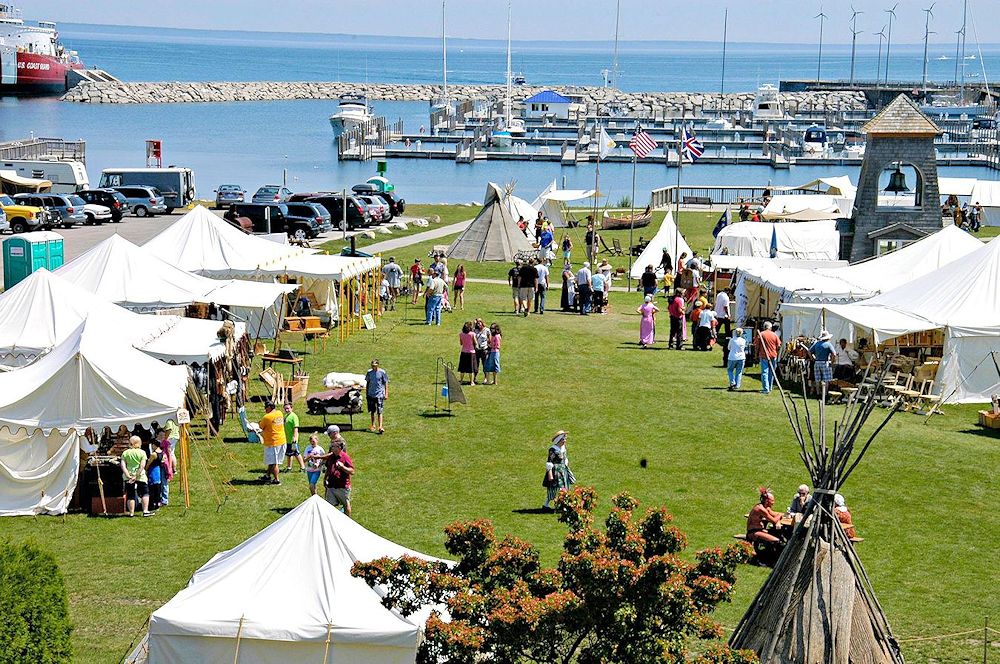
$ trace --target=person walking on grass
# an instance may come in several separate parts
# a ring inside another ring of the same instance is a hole
[[[489,350],[490,329],[486,326],[483,320],[478,318],[474,321],[473,328],[473,333],[475,337],[476,370],[473,376],[473,382],[478,376],[479,370],[482,369],[484,373],[484,385],[485,383],[485,365]]]
[[[410,272],[412,293],[411,304],[416,306],[419,295],[423,289],[423,269],[420,258],[415,258],[413,263],[410,268]]]
[[[378,358],[371,361],[371,369],[365,374],[367,406],[371,416],[371,424],[369,431],[376,432],[380,435],[384,433],[384,402],[389,398],[388,389],[389,379],[387,373],[380,367]]]
[[[562,286],[560,306],[563,312],[570,312],[575,309],[576,297],[576,278],[569,261],[565,261],[562,272]]]
[[[569,490],[575,483],[575,478],[570,470],[566,446],[568,435],[566,431],[559,431],[555,435],[549,448],[545,466],[546,470],[542,485],[547,489],[546,499],[542,507],[543,511],[552,511],[551,502],[556,499],[561,490]]]
[[[293,459],[297,459],[300,468],[300,472],[305,470],[305,464],[301,453],[299,449],[299,426],[300,422],[297,414],[293,412],[293,405],[289,402],[284,403],[284,428],[286,444],[285,454],[286,460],[285,472],[291,472]]]
[[[546,293],[550,286],[549,275],[550,273],[549,268],[543,261],[539,261],[536,267],[536,271],[537,277],[534,298],[534,313],[541,315],[545,314]]]
[[[740,388],[746,359],[746,338],[743,336],[744,332],[742,328],[738,327],[734,330],[735,334],[728,339],[728,350],[727,369],[729,381],[729,391],[735,391]]]
[[[455,303],[460,309],[464,311],[464,294],[466,282],[466,274],[464,265],[459,265],[455,273],[452,287],[455,298]]]
[[[345,515],[351,518],[351,479],[355,471],[354,465],[346,450],[346,441],[339,436],[331,442],[331,448],[329,453],[321,457],[325,463],[326,472],[324,481],[325,491],[325,499],[336,508],[342,508]]]
[[[579,302],[579,310],[581,315],[588,315],[592,306],[592,299],[593,289],[591,285],[592,275],[589,262],[584,262],[583,265],[576,275],[577,289],[577,294]]]
[[[684,333],[686,328],[685,321],[685,312],[684,301],[679,290],[675,290],[673,294],[669,299],[668,308],[668,312],[670,320],[670,328],[668,342],[668,348],[674,347],[678,350],[682,350],[684,338]]]
[[[432,271],[429,276],[424,294],[425,296],[425,311],[426,325],[432,325],[432,323],[440,326],[441,322],[441,306],[446,286],[444,281],[437,273]]]
[[[311,434],[309,437],[309,443],[304,451],[304,455],[306,467],[306,474],[309,488],[310,496],[316,495],[318,482],[323,469],[323,462],[322,458],[325,454],[324,450],[320,445],[317,434]]]
[[[395,261],[395,257],[390,257],[388,262],[382,269],[383,278],[388,282],[388,307],[394,310],[397,297],[402,283],[403,275],[403,270]]]
[[[276,410],[274,402],[269,399],[265,404],[265,414],[259,423],[262,441],[264,445],[264,462],[267,468],[266,473],[260,479],[266,483],[280,485],[279,473],[284,457],[286,442],[282,413]]]
[[[640,328],[640,346],[644,349],[655,343],[655,315],[659,310],[652,301],[653,296],[648,294],[644,298],[644,302],[636,311],[641,315]]]
[[[769,320],[763,323],[763,328],[754,341],[760,364],[761,393],[769,394],[772,389],[777,359],[781,341],[777,334],[773,330],[773,325]]]
[[[573,245],[572,240],[568,233],[563,236],[561,243],[561,249],[564,262],[571,262],[571,257],[572,249]]]
[[[153,515],[149,510],[148,478],[146,472],[147,454],[141,449],[142,441],[138,436],[133,435],[129,439],[129,448],[121,454],[120,461],[126,492],[126,506],[130,517],[134,516],[135,508],[138,501],[141,505],[143,517],[149,517]]]
[[[535,293],[538,281],[538,272],[535,266],[536,260],[532,259],[521,266],[519,273],[519,297],[522,316],[527,317],[531,308]]]
[[[466,382],[466,377],[468,377],[468,383],[475,386],[476,362],[476,339],[473,330],[473,324],[467,321],[463,325],[462,330],[459,335],[460,351],[460,356],[458,367],[460,382]]]
[[[162,487],[164,471],[163,466],[163,451],[159,444],[159,441],[154,437],[145,447],[144,451],[147,453],[146,472],[149,491],[149,511],[154,512],[160,508],[162,497]]]
[[[495,323],[490,326],[490,334],[488,344],[488,352],[486,360],[484,364],[484,384],[489,385],[497,385],[497,375],[501,371],[500,356],[502,338],[500,326]]]
[[[516,259],[513,267],[507,273],[508,283],[512,290],[512,295],[514,306],[514,311],[515,315],[521,314],[520,297],[520,280],[521,260]]]
[[[644,296],[655,296],[657,289],[657,279],[654,266],[650,263],[645,269],[640,278],[640,283],[642,290]]]

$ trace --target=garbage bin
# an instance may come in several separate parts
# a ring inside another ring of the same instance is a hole
[[[18,235],[5,239],[3,243],[4,289],[8,290],[34,272],[43,268],[53,271],[63,265],[64,260],[63,237],[57,233],[49,231],[38,231]]]

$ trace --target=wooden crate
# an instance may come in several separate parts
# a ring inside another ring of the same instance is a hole
[[[993,429],[1000,429],[1000,415],[993,414],[992,411],[981,410],[979,413],[979,424],[982,426]]]
[[[289,403],[293,403],[302,399],[308,394],[309,380],[309,375],[301,375],[285,382],[284,388],[285,392],[285,401]]]

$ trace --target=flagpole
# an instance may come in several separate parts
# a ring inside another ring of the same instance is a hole
[[[635,198],[636,180],[637,160],[638,156],[633,150],[632,196],[630,200],[631,208],[629,230],[629,240],[628,253],[629,259],[628,286],[628,290],[631,294],[632,249],[633,237],[633,232],[635,217],[635,207],[634,202]]]
[[[679,207],[681,196],[681,170],[684,159],[682,146],[683,134],[683,130],[677,135],[677,155],[678,159],[677,172],[677,185],[675,193],[675,216],[674,220],[675,230],[675,243],[673,248],[674,254],[673,259],[675,263],[674,269],[676,278],[676,265],[679,258]]]

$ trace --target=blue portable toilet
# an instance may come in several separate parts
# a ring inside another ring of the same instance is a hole
[[[53,271],[62,266],[64,262],[63,237],[57,233],[49,231],[38,231],[11,236],[3,241],[4,289],[8,290],[34,272],[42,268]]]

